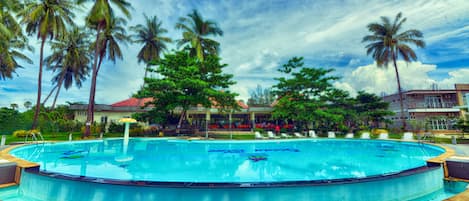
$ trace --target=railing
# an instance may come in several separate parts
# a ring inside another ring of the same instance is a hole
[[[458,105],[454,102],[444,102],[442,103],[437,104],[419,103],[409,103],[408,106],[409,109],[416,109],[433,108],[452,108]]]

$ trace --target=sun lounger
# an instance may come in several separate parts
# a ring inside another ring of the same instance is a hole
[[[330,131],[328,133],[328,138],[335,138],[336,137],[334,132]]]
[[[361,139],[370,139],[370,133],[368,132],[363,132],[361,135]]]
[[[314,130],[309,130],[308,135],[309,137],[313,138],[317,138],[317,136]]]
[[[380,133],[379,135],[379,139],[388,139],[389,136],[388,133]]]
[[[281,138],[277,136],[271,131],[269,131],[267,132],[268,138],[275,139]]]
[[[354,134],[352,133],[347,133],[345,136],[345,138],[354,138]]]
[[[408,141],[413,140],[413,133],[411,132],[404,132],[402,138],[402,140]]]
[[[297,137],[301,138],[306,137],[302,135],[298,132],[294,132],[294,136]]]
[[[281,133],[281,137],[286,138],[290,138],[293,137],[285,133]]]
[[[267,137],[266,137],[261,134],[259,133],[261,132],[256,131],[255,134],[255,139],[267,139]]]

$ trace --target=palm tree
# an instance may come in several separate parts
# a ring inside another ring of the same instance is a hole
[[[83,137],[90,136],[90,126],[93,121],[94,111],[94,103],[95,97],[96,81],[98,73],[98,60],[102,54],[103,48],[102,44],[98,41],[104,41],[100,37],[104,36],[103,32],[108,29],[111,25],[111,21],[115,16],[110,4],[111,3],[117,7],[128,18],[130,18],[130,14],[129,9],[131,7],[130,3],[125,0],[94,0],[94,3],[86,19],[88,26],[89,26],[96,31],[96,38],[95,42],[93,62],[92,69],[92,78],[89,101],[88,105],[87,116],[86,129]],[[76,2],[81,3],[87,0],[79,0]]]
[[[392,61],[394,66],[400,100],[400,117],[402,121],[402,129],[406,130],[406,122],[404,114],[402,91],[398,68],[396,62],[397,59],[402,59],[406,62],[415,61],[417,60],[416,52],[408,45],[411,44],[424,49],[426,43],[420,38],[423,38],[423,34],[419,30],[411,29],[400,33],[402,24],[406,21],[406,18],[402,18],[402,14],[398,13],[395,18],[394,22],[391,22],[389,18],[385,17],[381,17],[382,24],[378,23],[370,23],[367,27],[372,34],[373,35],[368,35],[363,38],[362,42],[369,42],[366,46],[367,51],[367,55],[372,55],[372,57],[376,62],[379,67],[388,67],[388,63]]]
[[[22,5],[18,1],[8,0],[0,0],[0,79],[12,78],[17,68],[23,67],[16,61],[19,59],[23,60],[29,63],[33,62],[19,50],[26,49],[31,50],[31,47],[27,43],[27,38],[23,34],[20,26],[13,14],[19,11]]]
[[[46,66],[47,64],[49,70],[52,70],[58,73],[52,78],[52,82],[56,84],[51,93],[56,89],[57,89],[55,97],[50,110],[53,110],[62,85],[65,89],[69,89],[74,83],[79,88],[83,85],[81,83],[85,81],[90,69],[89,65],[91,60],[89,50],[89,41],[86,33],[81,31],[79,27],[75,27],[61,40],[52,42],[51,47],[53,54],[45,58]]]
[[[24,106],[28,111],[30,107],[31,109],[32,103],[30,101],[26,101],[25,103],[24,101]]]
[[[138,25],[131,27],[131,28],[136,34],[131,36],[134,38],[133,42],[140,43],[144,45],[140,50],[137,56],[139,64],[141,62],[147,63],[144,76],[144,83],[142,87],[145,85],[145,79],[147,75],[149,63],[151,61],[159,60],[162,52],[166,50],[166,43],[171,43],[172,41],[170,38],[162,36],[164,34],[168,32],[166,29],[162,28],[162,22],[158,20],[157,16],[152,16],[154,17],[149,18],[144,14],[145,20],[145,25],[138,24]]]
[[[66,24],[73,25],[73,21],[74,13],[72,12],[75,8],[74,2],[70,0],[63,0],[59,1],[55,0],[44,0],[40,1],[32,1],[28,2],[23,10],[18,13],[22,17],[21,22],[26,25],[26,32],[30,35],[37,33],[37,38],[41,41],[39,61],[38,88],[36,106],[32,127],[32,130],[36,128],[38,121],[38,117],[40,110],[40,105],[42,85],[42,77],[44,45],[47,39],[62,38],[66,33]]]
[[[176,29],[183,29],[183,38],[178,41],[178,47],[189,43],[192,48],[191,53],[196,55],[202,62],[207,54],[217,54],[219,50],[219,43],[211,39],[207,38],[209,35],[218,36],[216,35],[222,36],[223,32],[217,25],[214,21],[208,20],[204,20],[197,10],[193,10],[193,13],[188,14],[188,18],[183,17],[179,18],[179,21],[176,25]]]

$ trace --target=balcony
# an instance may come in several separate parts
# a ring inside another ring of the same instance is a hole
[[[459,112],[460,110],[455,102],[444,102],[442,103],[433,104],[421,103],[409,103],[408,106],[408,112]]]

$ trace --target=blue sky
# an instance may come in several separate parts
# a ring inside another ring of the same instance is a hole
[[[132,18],[127,25],[131,26],[143,22],[143,14],[150,16],[157,15],[163,22],[163,27],[169,30],[168,36],[174,39],[180,39],[181,32],[173,28],[179,17],[185,16],[193,9],[198,9],[205,19],[215,20],[224,32],[223,37],[212,37],[221,43],[221,60],[229,65],[224,71],[233,74],[237,83],[231,89],[240,94],[239,99],[247,100],[250,91],[259,84],[264,88],[276,83],[273,78],[281,75],[275,70],[293,56],[303,56],[307,67],[335,68],[334,74],[343,78],[333,84],[354,94],[360,89],[377,94],[396,92],[395,75],[393,69],[379,69],[367,55],[361,40],[367,34],[366,25],[372,22],[380,22],[380,16],[389,16],[392,20],[398,12],[402,12],[407,21],[404,25],[403,29],[418,29],[423,32],[427,47],[417,50],[419,61],[406,64],[402,62],[398,63],[404,89],[425,89],[436,83],[442,88],[453,88],[454,83],[469,83],[469,0],[435,1],[426,0],[404,1],[374,0],[370,1],[338,0],[323,1],[311,0],[254,0],[198,1],[176,0],[141,0],[132,2]],[[141,45],[135,44],[122,47],[125,55],[122,61],[104,63],[98,78],[96,103],[110,104],[127,98],[141,86],[144,72],[144,64],[138,64],[136,56]],[[22,106],[25,101],[35,102],[36,96],[39,42],[32,37],[30,42],[37,50],[33,53],[26,53],[34,60],[34,65],[24,64],[25,68],[17,71],[18,76],[10,80],[0,80],[0,107],[16,103]],[[87,102],[89,96],[90,80],[89,78],[80,89],[73,87],[67,91],[62,90],[58,102]],[[44,70],[43,89],[43,99],[52,87],[51,81],[52,72]],[[77,23],[82,23],[80,18],[87,13],[79,13],[77,19]],[[46,56],[51,52],[46,48]],[[171,44],[172,49],[177,48]]]

